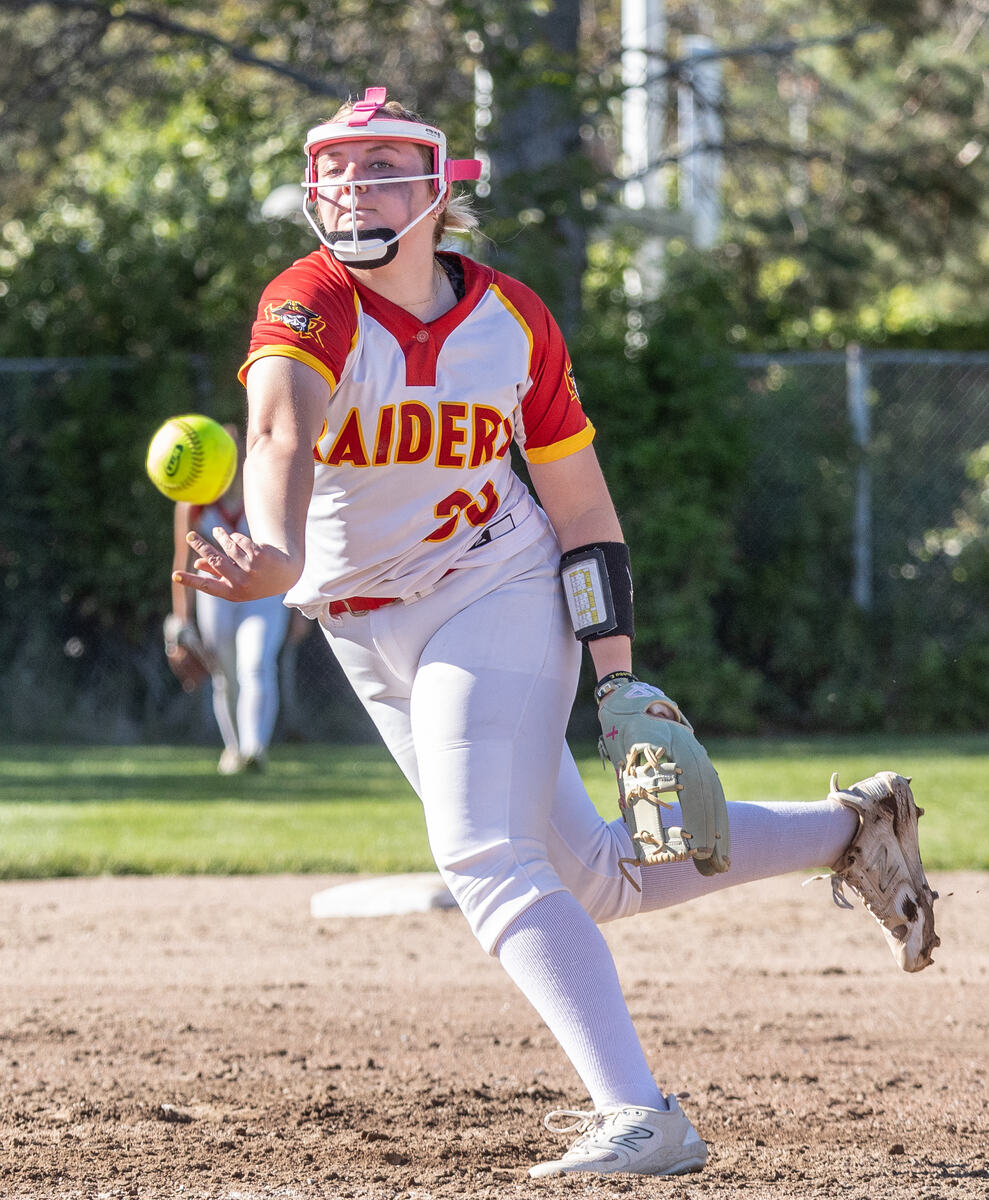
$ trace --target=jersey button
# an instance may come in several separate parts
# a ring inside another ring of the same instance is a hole
[[[420,330],[415,335],[417,342],[424,343],[429,340],[429,333],[425,330]]]

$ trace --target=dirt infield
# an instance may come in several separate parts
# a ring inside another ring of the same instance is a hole
[[[628,1196],[754,1200],[969,1200],[989,1195],[989,875],[936,875],[941,946],[935,965],[916,977],[899,974],[869,916],[834,910],[826,883],[801,888],[797,876],[749,886],[607,927],[635,1018],[660,1082],[675,1090],[712,1150],[704,1173],[682,1179],[527,1179],[527,1167],[568,1144],[540,1126],[547,1109],[585,1105],[582,1088],[541,1023],[494,962],[483,955],[457,911],[364,919],[312,920],[308,897],[337,880],[319,877],[70,880],[1,884],[0,983],[3,993],[0,1197],[52,1200],[138,1198],[426,1200]]]

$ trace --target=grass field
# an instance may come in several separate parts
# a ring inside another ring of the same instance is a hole
[[[419,803],[382,747],[277,746],[265,776],[223,778],[215,772],[217,752],[207,747],[0,747],[0,878],[41,878],[72,875],[299,872],[312,873],[420,871],[431,867]],[[962,735],[940,738],[712,739],[707,744],[731,800],[821,798],[833,770],[845,785],[883,768],[914,776],[915,795],[928,814],[920,825],[925,863],[935,869],[989,869],[989,738]],[[613,774],[604,770],[592,746],[576,747],[579,764],[595,804],[608,818],[617,814]]]

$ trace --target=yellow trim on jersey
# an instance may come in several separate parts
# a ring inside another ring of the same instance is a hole
[[[542,447],[526,450],[525,457],[528,462],[539,464],[557,461],[566,457],[578,451],[591,444],[595,435],[594,427],[588,419],[585,428],[570,437],[546,447]]]
[[[238,380],[246,386],[246,375],[249,368],[253,363],[264,357],[273,356],[286,357],[301,362],[317,371],[329,384],[331,391],[335,390],[337,382],[333,374],[321,360],[303,349],[281,344],[273,344],[259,347],[247,359],[238,372]]]
[[[518,310],[504,294],[496,284],[492,283],[490,288],[498,297],[509,312],[518,322],[526,335],[529,349],[527,371],[531,376],[531,369],[533,349],[533,336],[530,328]]]

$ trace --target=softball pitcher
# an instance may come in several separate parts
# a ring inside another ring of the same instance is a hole
[[[846,882],[868,902],[904,970],[925,967],[936,944],[932,900],[918,853],[916,811],[907,780],[887,772],[814,803],[726,803],[716,773],[673,700],[632,675],[633,604],[629,554],[592,445],[594,430],[581,406],[562,336],[542,302],[524,285],[463,255],[437,249],[444,231],[471,229],[473,216],[451,189],[457,180],[478,178],[479,162],[448,159],[443,133],[373,88],[309,132],[302,206],[322,245],[276,278],[262,294],[242,377],[249,405],[245,492],[251,535],[218,525],[208,538],[189,532],[199,574],[178,570],[173,580],[208,594],[246,601],[287,591],[286,601],[316,621],[396,760],[421,799],[434,860],[482,946],[498,959],[556,1036],[590,1096],[592,1110],[550,1114],[548,1127],[579,1135],[563,1156],[531,1168],[534,1176],[577,1172],[676,1175],[702,1168],[707,1146],[675,1099],[654,1080],[630,1017],[599,923],[673,905],[726,886],[816,866],[833,867],[836,900]],[[595,665],[603,744],[617,766],[623,814],[610,824],[597,816],[564,741],[584,644]],[[515,475],[508,455],[513,442],[527,463],[535,498]]]

